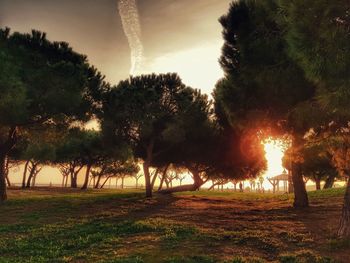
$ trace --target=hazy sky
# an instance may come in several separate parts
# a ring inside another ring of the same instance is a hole
[[[142,39],[144,49],[143,72],[179,72],[185,83],[196,88],[200,88],[207,93],[210,93],[217,80],[222,76],[222,72],[217,62],[222,44],[221,27],[217,18],[226,13],[231,0],[137,0]],[[90,62],[98,67],[111,83],[115,84],[120,80],[128,77],[130,68],[130,50],[127,39],[123,30],[121,19],[118,13],[118,0],[0,0],[0,27],[9,26],[15,31],[29,32],[32,28],[47,32],[49,40],[68,41],[76,51],[88,55]]]

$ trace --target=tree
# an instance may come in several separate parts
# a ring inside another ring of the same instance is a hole
[[[80,129],[74,128],[76,129],[70,129],[65,135],[59,143],[56,148],[56,157],[55,162],[60,168],[62,174],[64,178],[66,175],[66,183],[70,175],[71,188],[78,188],[77,181],[79,172],[82,170],[85,164],[83,160],[84,156],[82,152],[82,147],[84,144],[84,139],[87,138],[83,136],[84,134]]]
[[[88,120],[91,112],[92,94],[89,89],[94,84],[90,82],[93,72],[88,64],[86,56],[76,53],[64,42],[51,42],[47,40],[45,34],[37,31],[27,34],[15,33],[11,35],[9,29],[0,30],[0,90],[1,94],[0,102],[0,202],[7,199],[5,179],[5,161],[11,150],[28,128],[41,128],[43,124],[51,124],[57,126],[61,123],[69,123]],[[95,87],[96,91],[100,87]]]
[[[86,130],[78,127],[76,128],[71,128],[63,139],[59,143],[56,150],[57,154],[56,163],[60,165],[61,171],[65,174],[69,173],[71,176],[71,188],[77,188],[77,178],[78,174],[84,166],[86,168],[85,173],[84,181],[82,186],[82,190],[87,189],[92,167],[101,167],[108,166],[111,162],[121,160],[119,161],[125,160],[130,157],[130,152],[127,148],[120,146],[111,150],[105,143],[103,140],[101,132],[92,130]]]
[[[175,171],[171,171],[170,173],[166,173],[165,180],[165,181],[167,188],[172,187],[173,187],[173,182],[177,177],[177,175]]]
[[[285,37],[288,45],[288,50],[290,57],[298,63],[304,71],[306,76],[317,85],[317,90],[319,98],[323,106],[328,106],[328,110],[335,110],[333,116],[349,115],[348,104],[349,98],[348,87],[350,80],[349,74],[350,68],[350,48],[348,44],[350,40],[350,20],[349,16],[350,4],[347,0],[337,0],[330,2],[325,0],[315,1],[304,1],[300,0],[288,1],[279,1],[280,7],[284,14],[284,22],[287,24]]]
[[[140,170],[138,165],[133,161],[135,160],[130,159],[126,161],[116,161],[111,159],[109,160],[105,160],[104,162],[100,163],[101,167],[95,167],[93,171],[92,170],[92,175],[97,178],[94,188],[103,188],[107,181],[112,178],[121,178],[123,182],[125,177],[131,177],[136,175],[139,171]],[[100,182],[102,178],[105,178],[104,182],[103,182],[100,187]],[[124,186],[122,182],[122,189],[123,187]]]
[[[334,159],[346,160],[346,133],[339,135],[343,130],[348,128],[349,110],[348,105],[350,100],[348,89],[350,81],[350,48],[349,44],[350,40],[350,20],[349,15],[350,9],[350,5],[349,1],[343,0],[328,1],[324,0],[318,1],[304,1],[300,0],[288,1],[283,1],[280,1],[280,7],[284,14],[284,22],[288,25],[285,36],[287,41],[290,57],[296,61],[301,67],[307,76],[317,87],[317,102],[327,113],[318,126],[314,127],[316,131],[319,127],[321,131],[315,132],[322,138],[326,133],[326,137],[335,137],[331,141],[336,143],[332,146]],[[339,237],[350,237],[350,184],[348,184],[345,195],[341,222],[338,233]],[[337,169],[345,173],[346,169],[342,169],[342,162],[336,162]],[[338,143],[340,138],[344,143]]]
[[[135,157],[143,160],[143,170],[145,178],[146,192],[147,197],[152,197],[152,181],[150,169],[155,159],[176,142],[176,137],[173,136],[169,138],[169,128],[176,123],[178,115],[187,110],[188,106],[192,99],[192,90],[184,85],[179,77],[175,74],[168,74],[136,76],[125,81],[121,81],[118,86],[111,90],[105,97],[103,109],[102,129],[105,136],[112,143],[118,143],[122,137],[132,147]]]
[[[64,164],[60,164],[58,165],[59,169],[59,170],[62,176],[62,187],[67,187],[68,183],[68,179],[71,173],[70,172],[69,166],[67,166]]]
[[[169,163],[164,166],[160,168],[163,172],[162,173],[158,173],[158,176],[160,181],[158,189],[159,192],[163,187],[165,180],[166,180],[168,171],[171,164],[169,164]],[[157,169],[158,171],[159,168]]]
[[[182,186],[182,182],[186,179],[186,175],[184,174],[177,173],[179,174],[177,174],[177,178],[179,181],[179,185]]]
[[[259,181],[261,190],[263,189],[263,185],[264,181],[265,180],[263,176],[259,176],[258,181]]]
[[[5,165],[5,171],[6,177],[5,175],[6,182],[8,187],[11,187],[11,183],[9,177],[10,166],[10,162],[9,157],[6,157],[5,163],[4,167]]]
[[[225,72],[225,78],[218,83],[214,92],[216,113],[219,117],[220,123],[231,126],[243,132],[252,128],[269,135],[289,133],[293,138],[293,147],[296,152],[303,143],[303,138],[306,128],[300,125],[296,127],[289,117],[295,107],[311,98],[314,93],[314,86],[305,78],[302,70],[294,61],[289,58],[287,51],[287,45],[284,39],[285,28],[278,23],[280,18],[276,1],[272,0],[259,1],[241,0],[231,4],[228,14],[222,17],[220,21],[223,27],[223,36],[225,41],[222,51],[221,64]],[[293,160],[292,174],[295,191],[294,207],[308,207],[308,198],[302,176],[301,164]]]
[[[95,165],[96,167],[100,163],[105,161],[105,160],[110,158],[107,151],[105,151],[100,132],[92,131],[87,131],[83,130],[85,131],[80,131],[81,135],[80,137],[81,141],[80,150],[80,156],[82,164],[84,164],[86,168],[84,181],[81,189],[83,190],[87,189],[89,181],[91,168]]]
[[[316,189],[319,190],[321,189],[321,181],[324,180],[329,182],[333,177],[333,181],[337,175],[337,171],[332,164],[332,158],[329,152],[321,145],[312,145],[303,149],[303,162],[302,167],[303,165],[304,176],[308,177],[316,183]]]
[[[215,188],[215,186],[221,187],[219,186],[224,187],[222,186],[228,183],[229,183],[229,179],[221,178],[223,179],[216,179],[212,180],[213,184],[207,189],[210,190],[214,190]]]
[[[42,170],[42,166],[48,164],[52,163],[55,158],[55,147],[51,144],[40,141],[36,142],[33,141],[28,144],[24,150],[21,155],[21,159],[25,161],[25,167],[23,175],[22,188],[29,188],[35,185],[36,178],[41,170]],[[25,178],[28,173],[28,179]]]
[[[136,190],[138,187],[138,183],[141,178],[142,178],[143,174],[139,173],[135,173],[137,174],[134,174],[135,181],[136,181],[135,186]]]
[[[347,183],[345,192],[344,201],[340,223],[338,230],[338,236],[342,238],[346,238],[350,237],[350,176],[350,141],[349,130],[340,130],[330,138],[331,151],[333,156],[333,162],[339,173],[347,179]]]
[[[11,187],[11,183],[9,175],[10,173],[10,169],[14,169],[18,168],[18,167],[21,163],[21,161],[16,159],[14,156],[10,155],[9,157],[8,155],[5,161],[5,165],[6,181],[8,187]]]

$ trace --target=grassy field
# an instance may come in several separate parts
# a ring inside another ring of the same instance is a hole
[[[25,191],[13,189],[9,191],[9,201],[0,207],[0,262],[144,262],[186,263],[203,262],[224,262],[229,263],[252,262],[281,262],[285,263],[302,262],[350,262],[350,241],[336,241],[334,237],[339,219],[344,189],[336,189],[310,193],[311,208],[303,210],[295,210],[291,208],[292,196],[286,195],[199,191],[179,194],[172,196],[156,196],[152,199],[145,199],[142,192],[108,190],[83,192],[67,189],[40,188],[35,190]]]

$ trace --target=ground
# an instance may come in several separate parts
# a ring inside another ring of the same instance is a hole
[[[288,195],[254,194],[227,192],[211,192],[203,191],[179,194],[174,196],[156,196],[151,199],[145,199],[142,192],[109,190],[84,192],[69,189],[41,188],[33,190],[9,190],[9,202],[0,206],[0,262],[130,262],[172,263],[217,262],[308,262],[350,262],[350,241],[338,241],[334,238],[341,210],[343,188],[310,193],[311,208],[303,210],[296,210],[291,207],[292,197]]]

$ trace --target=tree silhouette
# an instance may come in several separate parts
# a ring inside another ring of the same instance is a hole
[[[15,33],[11,35],[8,29],[0,30],[0,88],[1,92],[0,107],[0,201],[6,200],[5,161],[12,148],[16,145],[18,138],[24,135],[27,129],[35,127],[39,130],[44,123],[58,126],[63,123],[67,124],[79,121],[85,121],[89,119],[92,107],[91,103],[93,98],[89,88],[94,84],[88,82],[92,72],[86,57],[73,51],[66,42],[51,42],[46,39],[46,34],[36,31],[29,34]],[[95,90],[100,89],[95,86]]]
[[[248,1],[242,0],[231,4],[228,14],[222,17],[220,21],[223,27],[223,35],[225,42],[222,51],[221,64],[227,76],[218,83],[214,92],[216,114],[223,125],[230,126],[240,130],[244,133],[248,130],[255,129],[272,135],[277,134],[289,133],[293,138],[293,146],[296,151],[303,142],[303,137],[306,127],[296,127],[288,118],[294,107],[312,97],[314,93],[314,86],[305,79],[303,71],[294,61],[289,58],[284,37],[285,28],[278,23],[279,19],[278,6],[274,0],[258,1]],[[294,207],[308,207],[308,198],[302,177],[301,164],[293,161],[292,175],[295,192]]]
[[[181,135],[181,132],[173,133],[173,128],[177,126],[176,124],[178,116],[183,112],[187,110],[192,98],[192,90],[184,85],[176,74],[162,74],[160,75],[146,75],[138,77],[132,77],[125,81],[120,82],[118,86],[110,91],[107,95],[104,104],[103,110],[104,114],[102,122],[102,129],[105,136],[111,142],[117,143],[122,138],[129,143],[133,150],[136,158],[141,158],[143,161],[143,170],[145,178],[146,192],[147,197],[152,196],[152,177],[149,169],[158,157],[174,145]]]
[[[349,94],[348,89],[350,81],[350,21],[349,17],[350,7],[349,1],[343,0],[327,1],[323,0],[319,1],[283,1],[279,2],[281,11],[283,10],[284,18],[282,21],[287,24],[285,36],[290,56],[303,70],[308,79],[312,81],[317,88],[317,96],[314,103],[318,109],[323,109],[322,113],[317,115],[316,122],[313,120],[313,127],[320,138],[334,136],[333,142],[337,142],[340,137],[344,140],[344,145],[346,145],[345,133],[340,135],[341,131],[348,128],[349,113]],[[344,199],[344,202],[341,225],[338,232],[339,237],[350,237],[350,183],[348,183]],[[335,143],[333,146],[333,159],[337,159],[338,152],[334,147],[339,145],[339,153],[344,151],[342,144]]]

